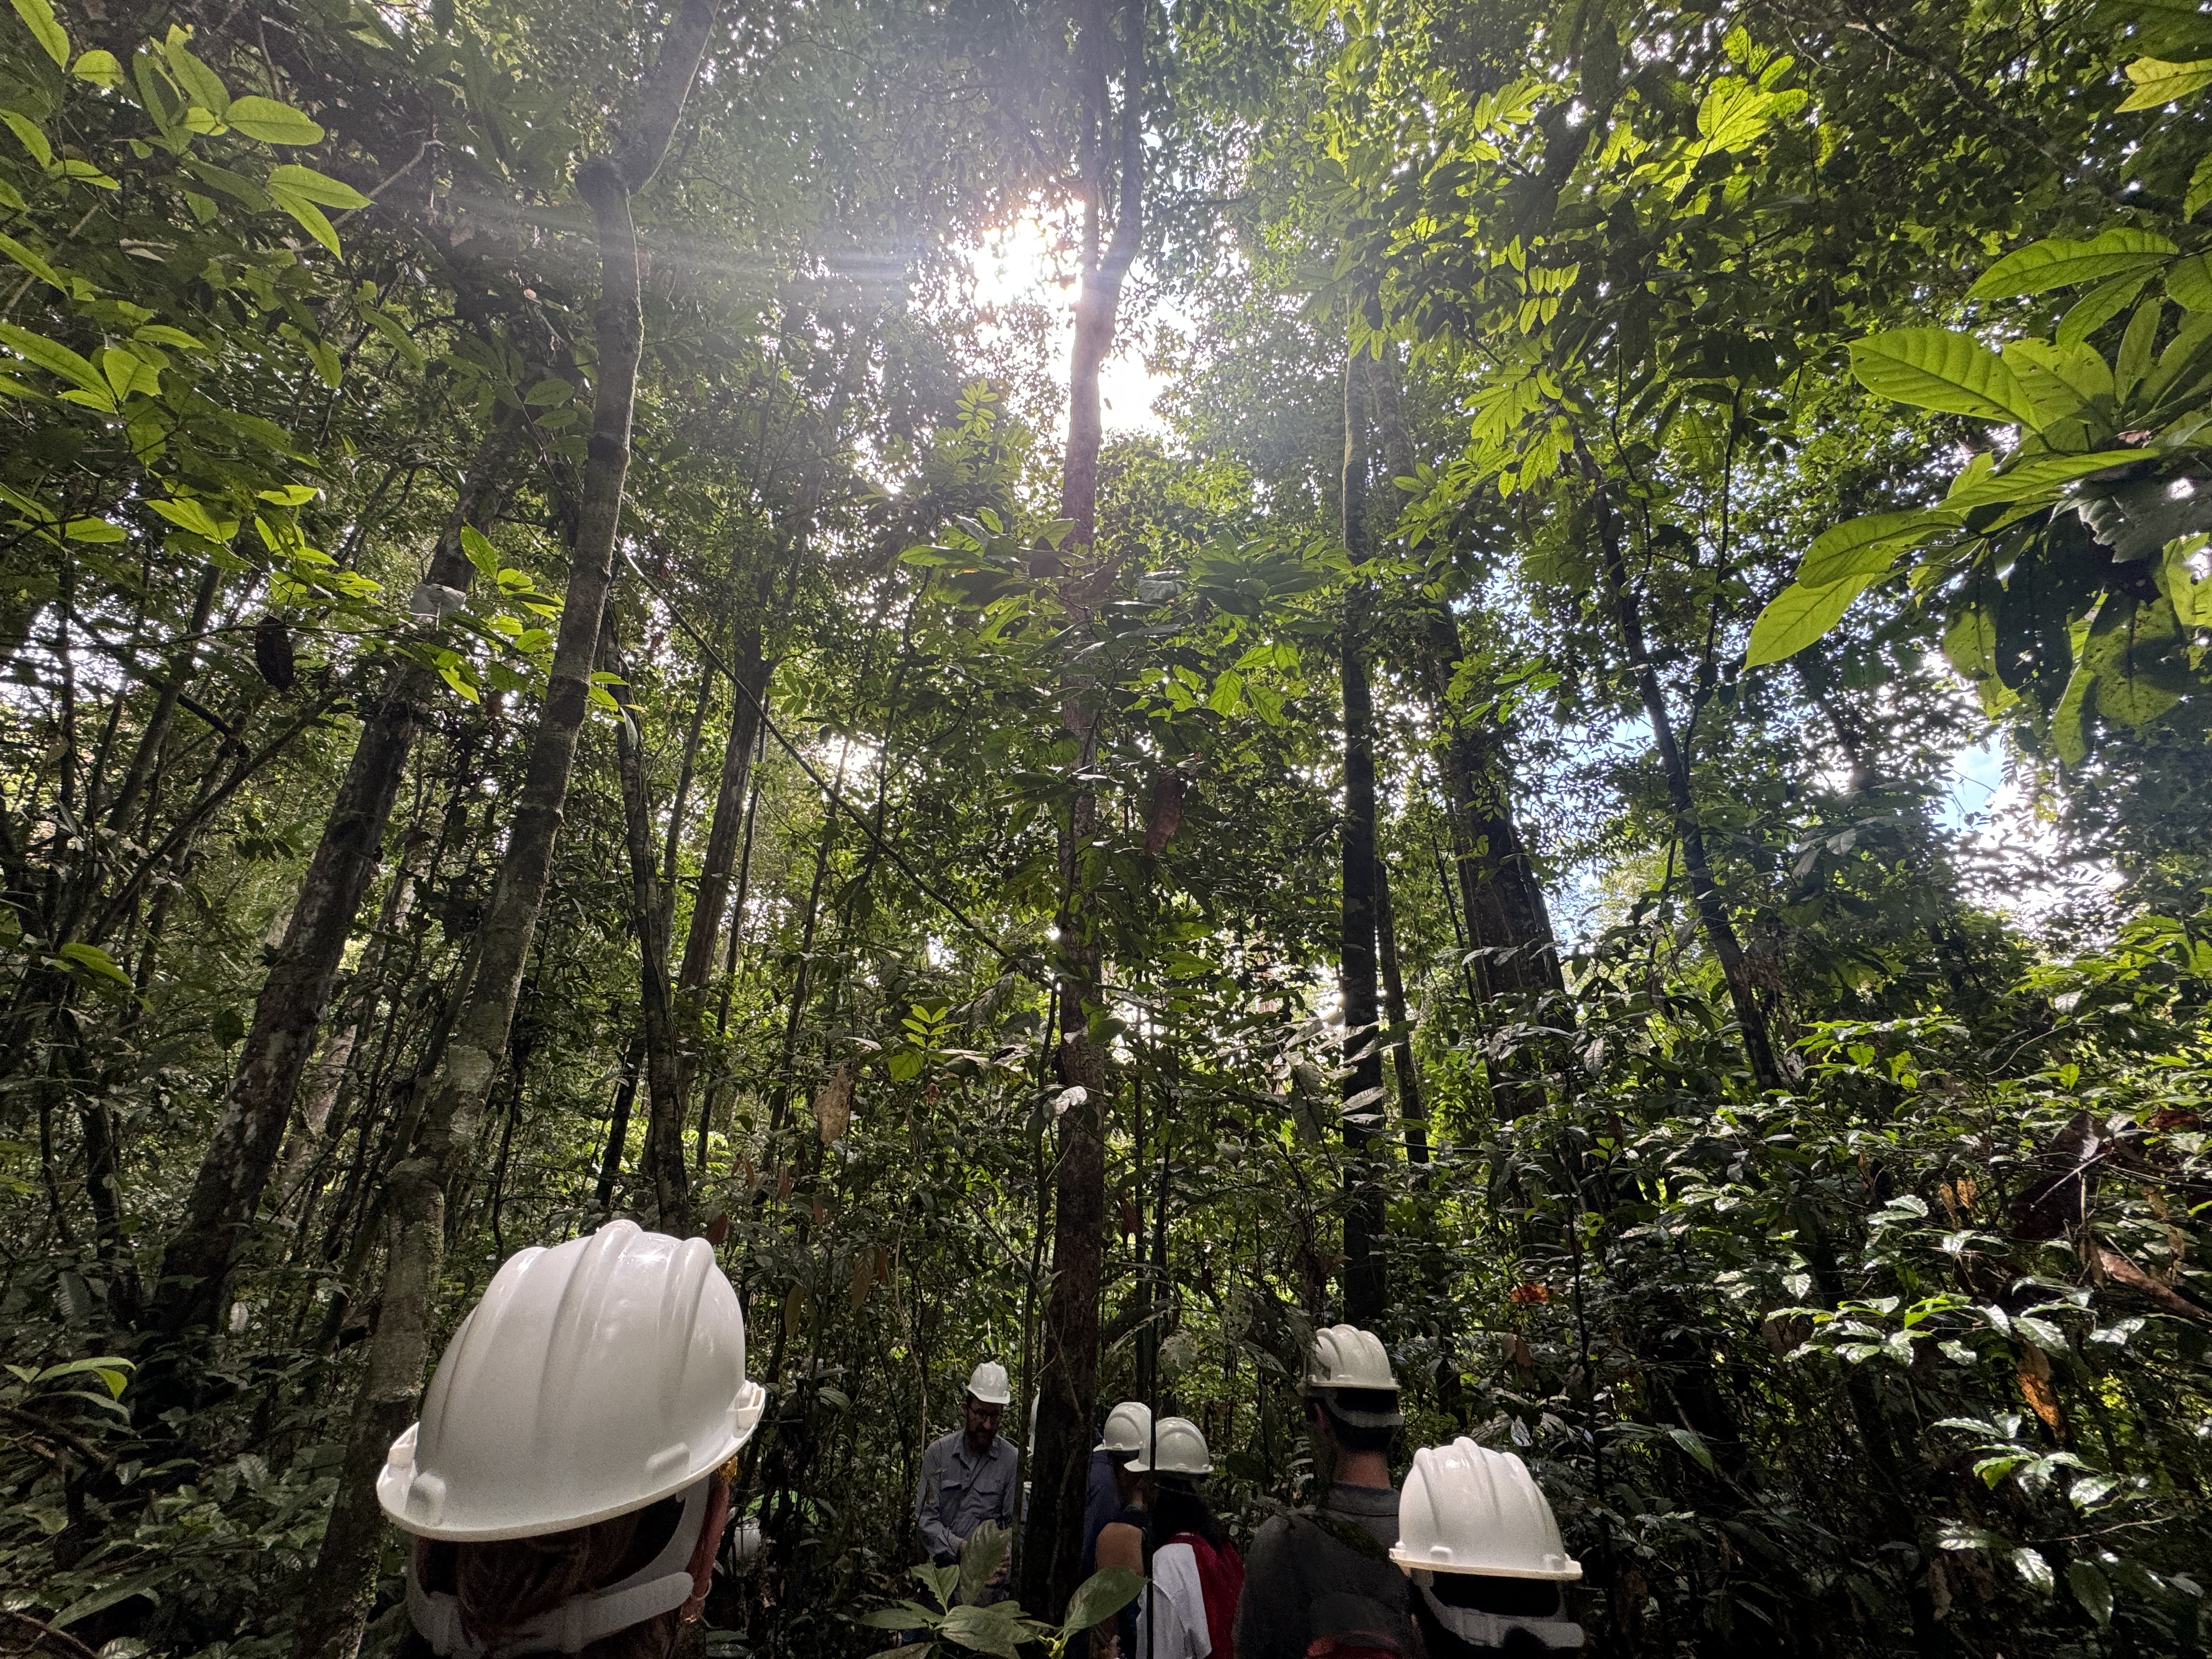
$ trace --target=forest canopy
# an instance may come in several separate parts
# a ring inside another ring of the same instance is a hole
[[[696,1638],[714,1656],[872,1653],[867,1614],[912,1593],[915,1483],[978,1360],[1006,1366],[1025,1496],[1011,1573],[1022,1607],[1059,1620],[1080,1581],[1085,1468],[1107,1407],[1133,1398],[1200,1425],[1236,1538],[1325,1480],[1297,1395],[1314,1329],[1346,1320],[1382,1337],[1409,1419],[1395,1457],[1463,1434],[1527,1459],[1586,1574],[1570,1607],[1607,1654],[2196,1654],[2212,1643],[2212,15],[2184,0],[1674,0],[574,1],[13,0],[0,39],[0,1651],[104,1659],[355,1659],[399,1638],[407,1552],[371,1489],[440,1352],[502,1259],[622,1218],[709,1242],[742,1299],[767,1414],[734,1477],[740,1529]]]

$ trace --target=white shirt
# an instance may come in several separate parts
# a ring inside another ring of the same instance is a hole
[[[1151,1583],[1139,1593],[1136,1659],[1209,1659],[1211,1638],[1194,1551],[1188,1543],[1170,1543],[1154,1553]]]

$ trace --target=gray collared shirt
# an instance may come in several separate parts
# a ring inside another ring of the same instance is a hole
[[[1012,1528],[1018,1500],[1015,1477],[1018,1453],[1003,1436],[995,1436],[988,1451],[979,1459],[969,1451],[963,1431],[957,1430],[933,1442],[925,1452],[915,1507],[915,1518],[933,1559],[956,1554],[969,1534],[986,1520]]]

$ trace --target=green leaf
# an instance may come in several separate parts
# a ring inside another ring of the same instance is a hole
[[[318,206],[307,198],[294,191],[272,184],[268,193],[274,204],[295,219],[319,243],[335,255],[343,252],[336,230]]]
[[[987,1582],[1006,1560],[1012,1546],[1011,1535],[1000,1523],[987,1521],[978,1525],[965,1541],[960,1555],[960,1597],[963,1602],[975,1604],[981,1602]]]
[[[2094,1564],[2087,1560],[2077,1559],[2069,1564],[2067,1571],[2068,1583],[2075,1598],[2100,1626],[2109,1626],[2114,1607],[2114,1596],[2110,1583]]]
[[[1938,530],[1957,526],[1960,521],[1955,513],[1916,510],[1867,515],[1832,527],[1817,537],[1797,572],[1797,581],[1809,587],[1823,587],[1859,574],[1878,575],[1888,570],[1898,552]]]
[[[1070,1599],[1064,1631],[1073,1632],[1091,1628],[1112,1617],[1135,1598],[1146,1583],[1143,1574],[1127,1568],[1110,1568],[1100,1571],[1079,1585]]]
[[[135,989],[134,983],[111,956],[99,947],[87,944],[74,942],[62,945],[56,952],[57,957],[74,969],[92,975],[97,979],[127,991]]]
[[[270,191],[287,190],[321,206],[353,211],[371,205],[370,199],[346,183],[300,164],[282,164],[272,168],[267,180]]]
[[[1817,641],[1836,626],[1859,593],[1877,578],[1877,573],[1857,575],[1818,588],[1794,581],[1771,601],[1754,623],[1747,653],[1745,667],[1754,667],[1784,659]]]
[[[2206,551],[2212,540],[2203,533],[2177,538],[2166,544],[2154,573],[2160,592],[2172,606],[2181,626],[2190,629],[2212,627],[2212,556]]]
[[[994,1659],[1020,1659],[1019,1644],[1024,1634],[1024,1621],[1018,1606],[1010,1601],[985,1606],[964,1605],[955,1607],[945,1615],[939,1627],[939,1634],[971,1650],[994,1656]]]
[[[70,520],[64,528],[64,535],[68,540],[92,544],[109,544],[123,542],[127,539],[127,531],[104,519],[94,517],[82,517]]]
[[[149,501],[147,504],[158,514],[179,528],[214,542],[227,542],[236,529],[235,521],[216,521],[198,501],[188,498]]]
[[[1979,418],[2033,426],[2037,415],[2032,400],[2001,358],[1970,336],[1939,328],[1918,327],[1888,331],[1851,343],[1852,373],[1869,391],[1909,404]]]
[[[940,1615],[913,1601],[908,1601],[893,1608],[880,1609],[861,1615],[858,1622],[869,1628],[899,1630],[930,1627]]]
[[[70,60],[70,44],[67,33],[47,0],[13,0],[15,10],[47,54],[58,67],[66,69]]]
[[[570,381],[556,377],[550,377],[533,385],[525,395],[524,402],[529,408],[544,408],[568,404],[574,398],[576,388]]]
[[[2075,304],[2062,319],[2055,338],[2061,348],[2077,345],[2132,302],[2151,273],[2146,270],[2113,278],[2092,290]]]
[[[179,1564],[170,1563],[118,1581],[74,1601],[55,1614],[50,1622],[57,1628],[61,1628],[136,1595],[149,1595],[154,1588],[181,1571]]]
[[[87,359],[59,343],[15,325],[0,323],[0,343],[20,357],[58,375],[82,389],[106,398],[108,393],[105,380]]]
[[[232,100],[223,116],[228,125],[250,137],[271,145],[305,146],[320,143],[325,136],[324,129],[303,112],[291,106],[264,97],[249,95]]]
[[[2179,251],[2171,240],[2152,232],[2115,228],[2087,240],[2050,239],[2019,249],[1998,261],[1969,290],[1970,299],[2000,299],[2038,295],[2059,288],[2153,269]]]
[[[109,1391],[111,1397],[118,1398],[127,1383],[127,1374],[135,1369],[135,1362],[118,1356],[99,1356],[55,1365],[38,1372],[34,1380],[41,1383],[87,1374],[95,1374]]]
[[[66,293],[67,288],[59,276],[45,259],[13,237],[0,234],[0,252],[50,286]]]
[[[2145,458],[2140,451],[2119,450],[2075,455],[2046,454],[2032,457],[2002,471],[1986,471],[1976,476],[1973,468],[1961,474],[1942,502],[1944,511],[1957,515],[1978,507],[2002,503],[2027,503],[2054,495],[2067,484],[2104,470],[2140,462]]]
[[[2055,1577],[2047,1559],[2039,1551],[2025,1547],[2014,1550],[2010,1559],[2015,1569],[2033,1589],[2047,1596],[2055,1587]]]
[[[2131,315],[2113,364],[2116,398],[2124,404],[2153,363],[2156,337],[2162,319],[2164,300],[2153,295],[2141,301]]]
[[[176,76],[191,102],[220,121],[232,103],[227,87],[216,71],[186,46],[174,35],[163,50],[172,73]]]
[[[2135,88],[2117,107],[2120,113],[2154,108],[2188,96],[2212,84],[2212,59],[2179,63],[2146,56],[2128,64],[2125,72]]]
[[[1676,1427],[1668,1430],[1668,1437],[1695,1462],[1709,1472],[1717,1473],[1717,1468],[1711,1453],[1700,1436],[1686,1428]]]
[[[27,117],[14,110],[0,110],[0,121],[4,123],[42,168],[51,167],[53,159],[51,143],[41,129]]]
[[[2212,202],[2212,152],[2208,152],[2197,164],[2191,175],[2185,200],[2185,219],[2194,219],[2208,202]]]
[[[112,53],[102,49],[93,49],[84,52],[78,57],[70,71],[75,77],[106,88],[116,88],[123,84],[124,74],[121,64]]]
[[[291,484],[258,491],[258,498],[283,507],[299,507],[315,498],[320,492],[317,487],[297,484]]]
[[[2212,311],[2212,255],[2198,253],[2180,260],[2167,270],[2163,281],[2166,295],[2190,311]]]

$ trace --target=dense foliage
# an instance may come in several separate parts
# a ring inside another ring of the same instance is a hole
[[[1313,1326],[1351,1316],[1382,1331],[1408,1388],[1409,1446],[1464,1432],[1528,1455],[1587,1573],[1575,1610],[1605,1653],[2168,1654],[2209,1646],[2212,802],[2212,15],[2159,0],[2050,5],[1590,0],[574,6],[15,3],[0,46],[0,1647],[12,1653],[351,1656],[397,1638],[401,1554],[365,1484],[451,1328],[505,1255],[625,1214],[714,1242],[743,1297],[771,1415],[740,1476],[765,1547],[719,1581],[710,1652],[868,1653],[864,1613],[911,1593],[913,1482],[975,1359],[1001,1358],[1035,1409],[1023,1603],[1067,1616],[1066,1485],[1104,1402],[1134,1394],[1202,1424],[1237,1532],[1312,1488],[1294,1381]],[[979,248],[1006,234],[1049,245],[1073,295],[979,283]],[[1117,345],[1151,364],[1159,416],[1100,428],[1099,370]],[[2005,769],[1987,811],[1955,769],[1977,754]]]

